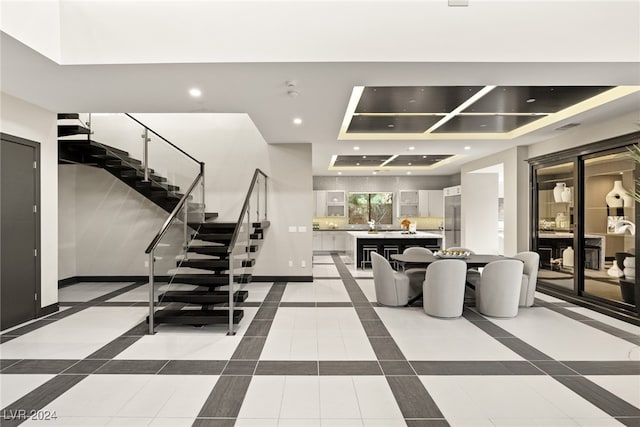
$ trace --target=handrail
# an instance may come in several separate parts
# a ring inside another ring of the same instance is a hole
[[[193,191],[199,180],[204,177],[204,163],[201,163],[201,168],[199,173],[194,180],[187,191],[185,193],[164,223],[159,232],[158,232],[145,251],[146,254],[149,254],[155,249],[159,242],[165,234],[170,226],[176,218],[178,213],[182,208],[186,202],[188,198]]]
[[[195,162],[200,164],[203,163],[193,157],[183,150],[147,126],[128,113],[123,113],[127,116],[136,122],[155,135],[164,141],[183,154],[191,159]]]
[[[250,201],[251,196],[257,180],[259,174],[267,178],[269,177],[262,171],[257,167],[252,178],[251,183],[240,212],[239,217],[237,222],[229,244],[227,252],[230,254],[232,253],[239,234],[242,222],[244,216]],[[266,204],[266,198],[265,201]]]

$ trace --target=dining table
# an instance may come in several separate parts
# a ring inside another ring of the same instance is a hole
[[[495,261],[509,259],[509,258],[501,255],[479,254],[472,254],[465,257],[441,257],[431,254],[395,254],[390,257],[405,267],[403,268],[421,267],[425,267],[432,263],[442,259],[459,259],[467,263],[469,268],[480,267],[484,267],[489,263]]]

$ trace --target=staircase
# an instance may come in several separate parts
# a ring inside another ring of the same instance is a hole
[[[167,182],[166,178],[155,174],[148,167],[146,175],[149,179],[145,181],[145,170],[141,161],[130,156],[128,152],[93,140],[93,133],[80,119],[80,114],[67,113],[58,115],[59,153],[59,164],[72,163],[83,164],[104,169],[148,199],[171,214],[147,249],[150,267],[150,283],[169,283],[169,289],[157,296],[157,303],[167,307],[157,310],[154,297],[150,302],[150,315],[147,319],[152,334],[156,324],[162,323],[196,325],[217,324],[229,324],[229,334],[234,334],[233,327],[243,318],[243,310],[234,308],[236,304],[245,301],[248,295],[247,290],[235,290],[235,286],[251,283],[251,272],[255,264],[265,232],[271,223],[265,219],[260,220],[260,188],[256,184],[260,179],[264,179],[264,194],[266,195],[266,174],[256,170],[237,222],[216,222],[217,214],[205,212],[203,217],[204,204],[192,203],[192,193],[197,184],[204,180],[204,164],[200,162],[200,173],[184,194],[180,193],[180,188]],[[176,267],[168,276],[154,272],[157,247],[168,244],[162,242],[168,227],[186,218],[187,223],[183,225],[186,245],[176,248]],[[254,187],[257,191],[256,222],[249,221],[251,197],[255,194]],[[182,285],[196,285],[192,290],[171,290]],[[233,290],[218,290],[223,286],[229,287],[230,282],[235,284]],[[195,159],[165,139],[160,137],[183,154]],[[129,117],[145,128],[145,134],[149,129],[133,117]],[[262,200],[266,217],[266,196]],[[199,208],[201,212],[194,221],[194,214]],[[182,216],[186,208],[187,215]]]

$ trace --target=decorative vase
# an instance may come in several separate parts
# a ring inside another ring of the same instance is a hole
[[[573,267],[574,265],[574,251],[571,246],[570,246],[563,250],[562,255],[562,263],[564,267]]]
[[[610,192],[606,194],[605,198],[606,202],[609,207],[621,207],[625,206],[624,196],[627,196],[627,191],[622,185],[622,181],[618,181],[620,180],[614,182],[613,188]],[[633,206],[629,200],[630,203],[626,206]]]
[[[612,267],[607,271],[607,273],[609,276],[616,277],[618,278],[623,276],[624,275],[622,271],[619,268],[616,261],[614,259]]]
[[[560,182],[558,182],[553,190],[554,200],[556,202],[562,202],[562,193],[566,187],[566,183]]]
[[[558,229],[563,229],[568,228],[568,223],[567,218],[563,212],[561,212],[556,215],[555,222],[555,228]]]
[[[572,198],[572,192],[570,187],[565,187],[561,194],[561,200],[566,203],[571,202]]]

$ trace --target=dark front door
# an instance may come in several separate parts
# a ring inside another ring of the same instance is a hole
[[[2,135],[0,146],[0,313],[0,329],[6,329],[36,317],[38,259],[36,251],[37,247],[37,215],[34,208],[37,204],[37,171],[35,167],[38,154],[38,145],[27,141],[19,144],[20,139]]]

